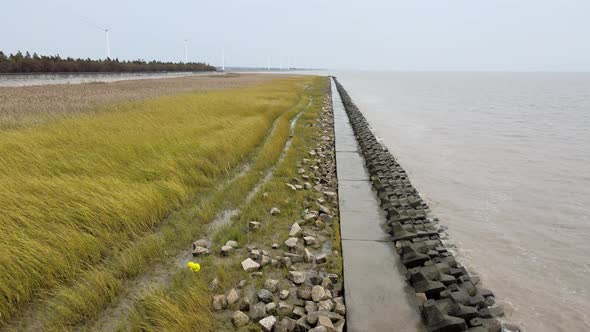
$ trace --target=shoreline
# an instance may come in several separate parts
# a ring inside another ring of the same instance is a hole
[[[334,78],[338,90],[351,123],[371,177],[371,181],[381,201],[382,208],[386,212],[392,240],[399,252],[401,261],[406,268],[408,282],[415,290],[425,324],[430,331],[437,331],[447,328],[451,331],[463,331],[473,327],[480,331],[518,331],[519,328],[497,319],[503,316],[503,309],[496,305],[493,293],[479,285],[479,277],[469,274],[466,269],[455,260],[450,248],[444,226],[438,225],[438,219],[430,216],[430,211],[427,205],[420,197],[417,191],[411,184],[406,173],[387,149],[375,137],[367,121],[355,105],[342,85]]]

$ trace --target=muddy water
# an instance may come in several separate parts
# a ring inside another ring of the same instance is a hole
[[[470,268],[482,276],[485,286],[493,290],[507,311],[507,320],[520,325],[527,331],[590,331],[590,74],[490,73],[398,73],[342,72],[336,74],[372,125],[376,133],[397,157],[433,210],[450,229],[450,237],[459,247],[459,257]]]

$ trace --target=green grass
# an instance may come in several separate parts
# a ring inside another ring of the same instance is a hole
[[[0,322],[6,322],[26,304],[35,298],[46,297],[44,320],[51,322],[64,318],[64,322],[81,323],[91,318],[121,291],[126,278],[132,278],[145,270],[146,263],[170,254],[176,240],[186,241],[199,230],[199,225],[215,213],[219,204],[207,203],[170,215],[170,211],[181,208],[191,202],[199,202],[234,172],[237,165],[249,157],[267,135],[274,120],[300,101],[304,86],[311,78],[296,78],[253,87],[205,93],[197,93],[168,96],[146,101],[118,104],[94,115],[83,115],[21,130],[0,132],[0,235],[0,291],[4,296],[0,298]]]
[[[317,78],[309,92],[313,97],[313,102],[310,108],[303,113],[296,126],[296,134],[285,158],[278,166],[272,179],[265,184],[260,192],[246,205],[240,205],[248,191],[256,183],[244,179],[249,184],[233,189],[235,196],[242,198],[228,205],[241,207],[242,214],[233,220],[231,224],[217,231],[214,237],[215,250],[227,240],[237,240],[243,248],[249,240],[270,247],[271,243],[285,240],[291,223],[300,217],[302,207],[308,193],[290,191],[284,183],[296,175],[296,163],[306,156],[311,146],[315,144],[318,131],[311,124],[317,121],[323,102],[323,92],[328,81],[324,78]],[[248,274],[241,269],[240,262],[242,258],[237,255],[222,259],[214,256],[199,259],[202,269],[197,275],[186,270],[179,270],[175,275],[175,282],[171,285],[159,288],[137,302],[128,320],[120,325],[120,330],[143,331],[182,330],[217,331],[232,329],[210,311],[211,292],[206,287],[215,277],[220,281],[219,289],[226,290],[236,285],[239,280],[248,278]],[[268,157],[257,159],[261,169],[268,168],[278,159],[287,137],[283,135],[276,147],[268,146],[263,150],[268,151]],[[264,222],[264,227],[258,232],[247,235],[247,223],[250,219]],[[270,217],[268,211],[272,206],[278,206],[283,212],[277,217]],[[331,258],[331,268],[340,273],[337,267],[339,258]],[[204,310],[186,315],[187,308],[202,308]],[[200,296],[188,296],[193,292],[197,292]],[[285,135],[289,132],[287,123]],[[253,171],[259,167],[254,165]],[[255,326],[251,326],[255,330],[259,330]],[[261,172],[254,171],[251,175]],[[267,155],[262,150],[261,155]],[[337,221],[333,227],[338,227]]]

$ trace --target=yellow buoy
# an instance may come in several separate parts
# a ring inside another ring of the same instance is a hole
[[[190,270],[194,272],[199,272],[201,268],[200,264],[198,263],[192,262],[188,262],[188,264],[187,265]]]

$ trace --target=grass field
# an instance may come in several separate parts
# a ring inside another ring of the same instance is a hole
[[[308,155],[309,150],[314,147],[320,135],[317,127],[312,126],[317,120],[322,106],[324,90],[329,81],[318,78],[310,90],[312,105],[304,111],[297,123],[291,146],[286,152],[285,158],[277,167],[272,177],[249,202],[240,201],[241,213],[228,224],[215,232],[213,251],[219,251],[220,246],[228,240],[236,240],[241,248],[251,244],[263,245],[270,247],[272,243],[283,243],[288,236],[286,232],[294,221],[300,218],[301,209],[309,195],[321,197],[321,193],[312,194],[301,191],[293,191],[284,185],[297,175],[297,163]],[[220,289],[227,289],[237,284],[239,280],[251,280],[249,274],[242,269],[240,263],[243,258],[238,255],[221,259],[214,256],[199,259],[202,266],[201,273],[195,274],[185,269],[175,273],[172,283],[167,287],[158,288],[137,301],[130,317],[120,325],[120,330],[145,331],[229,331],[234,329],[233,325],[228,324],[228,319],[219,317],[209,308],[213,292],[207,287],[214,278],[218,280]],[[332,271],[341,275],[342,262],[340,258],[331,256],[328,267]],[[247,223],[251,220],[256,220],[264,223],[264,227],[256,233],[249,233]],[[339,237],[339,225],[336,219],[332,227],[338,234],[332,247],[341,252]],[[270,207],[281,207],[281,216],[270,217],[269,212]],[[252,323],[240,331],[260,331],[260,327]],[[262,283],[265,278],[261,278],[257,281]]]
[[[20,128],[32,125],[36,125],[57,119],[102,111],[106,105],[122,102],[140,100],[181,93],[212,91],[256,85],[282,78],[286,78],[286,75],[224,74],[222,75],[198,76],[192,76],[170,79],[150,79],[123,81],[108,83],[99,83],[64,85],[46,85],[15,88],[11,87],[0,87],[0,130]]]
[[[33,122],[34,111],[20,118],[8,117],[0,134],[0,235],[0,315],[0,322],[7,322],[31,301],[40,299],[45,324],[52,326],[84,324],[120,293],[126,280],[143,272],[150,261],[168,255],[180,246],[176,241],[185,242],[225,204],[224,196],[215,196],[217,187],[233,174],[239,164],[259,153],[264,163],[257,167],[268,167],[277,146],[286,139],[284,126],[289,117],[283,115],[306,100],[305,87],[313,84],[313,77],[278,78],[270,83],[258,82],[247,87],[218,91],[185,93],[161,96],[152,99],[127,102],[110,102],[101,107],[99,101],[88,104],[72,102],[56,116]],[[243,184],[229,191],[235,195],[257,181],[259,169]],[[276,143],[262,145],[276,119]],[[206,195],[212,198],[202,201]]]

